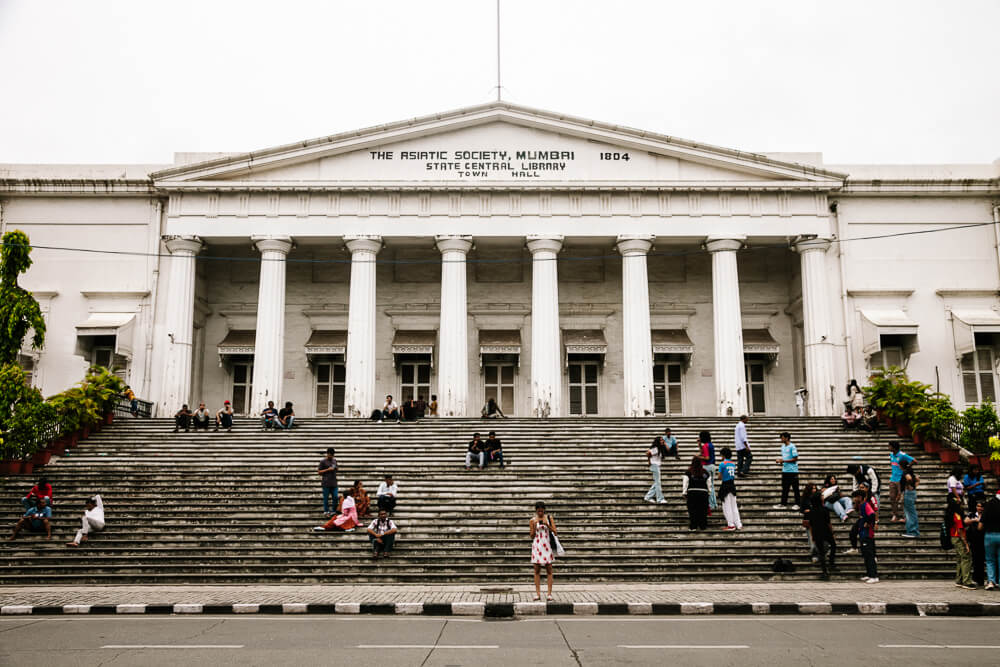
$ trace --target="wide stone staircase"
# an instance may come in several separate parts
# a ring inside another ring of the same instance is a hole
[[[753,418],[748,429],[755,456],[751,477],[737,483],[744,531],[724,532],[721,508],[712,515],[708,531],[688,532],[685,502],[680,495],[681,474],[693,454],[698,430],[711,430],[717,448],[732,444],[735,419],[686,417],[670,419],[432,420],[397,425],[340,419],[307,419],[291,432],[263,432],[255,421],[238,421],[233,432],[174,434],[168,420],[119,419],[43,469],[55,493],[53,540],[27,533],[0,546],[0,584],[32,584],[469,583],[522,583],[530,576],[528,523],[536,500],[546,501],[568,554],[556,562],[559,581],[628,581],[807,579],[817,577],[797,511],[771,509],[780,496],[779,431],[789,430],[800,451],[801,484],[834,471],[849,490],[845,466],[856,461],[876,465],[884,481],[883,504],[888,506],[888,444],[894,434],[843,433],[836,418]],[[385,472],[395,474],[401,494],[394,516],[400,531],[393,559],[372,562],[365,531],[314,534],[310,528],[323,522],[318,464],[326,447],[336,447],[341,488],[361,479],[372,496]],[[889,578],[943,578],[953,573],[953,554],[940,550],[936,531],[943,514],[947,471],[938,460],[907,444],[922,479],[918,503],[923,535],[918,541],[900,537],[901,528],[883,511],[878,547],[880,575]],[[642,502],[651,481],[643,450],[669,425],[679,442],[680,460],[669,459],[662,468],[667,505]],[[464,471],[464,453],[472,432],[492,429],[503,439],[507,470]],[[77,551],[63,546],[76,532],[84,499],[97,492],[103,495],[109,526]],[[33,479],[14,477],[0,480],[3,520],[11,527],[21,513],[19,500],[29,489]],[[857,577],[864,573],[860,556],[840,556],[841,577]],[[773,575],[771,563],[781,556],[798,566],[793,574]],[[848,526],[833,518],[840,551],[849,547]]]

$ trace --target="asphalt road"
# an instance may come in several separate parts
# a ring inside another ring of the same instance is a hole
[[[25,617],[0,619],[0,665],[99,667],[178,665],[290,665],[335,664],[412,666],[639,665],[786,665],[905,664],[909,667],[928,665],[990,665],[1000,663],[1000,618],[714,616],[681,618],[553,617],[507,621],[449,618],[290,616],[159,616]]]

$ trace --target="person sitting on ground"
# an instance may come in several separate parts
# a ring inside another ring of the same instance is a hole
[[[13,531],[8,540],[14,540],[22,529],[26,527],[32,532],[38,532],[45,531],[47,540],[51,540],[51,520],[52,512],[46,497],[43,497],[38,500],[37,505],[29,507],[25,512],[21,519],[15,525]]]
[[[825,580],[829,579],[829,569],[835,569],[835,563],[836,545],[826,500],[822,497],[825,490],[819,490],[812,484],[808,484],[802,499],[804,522],[808,527],[812,541],[822,572],[821,578]]]
[[[234,413],[231,404],[229,400],[225,400],[224,403],[223,408],[216,413],[215,424],[215,431],[217,431],[221,428],[225,428],[227,432],[231,432],[233,424],[233,419]]]
[[[495,431],[490,431],[485,444],[486,462],[487,467],[491,463],[497,461],[501,469],[505,469],[505,463],[503,453],[501,440],[496,437]]]
[[[289,430],[293,427],[295,419],[295,415],[292,402],[286,402],[284,407],[278,412],[278,424],[282,429]]]
[[[354,500],[359,517],[366,517],[370,515],[370,499],[368,494],[360,480],[356,480],[351,489],[351,496]]]
[[[436,395],[431,395],[431,400],[427,407],[428,411],[428,416],[433,417],[438,417],[438,401]]]
[[[846,472],[852,476],[852,492],[858,489],[860,484],[865,483],[870,492],[877,497],[880,490],[880,478],[875,468],[862,464],[852,464],[847,466]]]
[[[82,541],[87,541],[90,533],[99,531],[105,529],[105,517],[104,508],[101,496],[96,494],[92,497],[87,499],[81,521],[81,527],[77,532],[73,541],[67,543],[66,546],[71,547],[79,547]]]
[[[394,420],[399,423],[401,417],[399,407],[393,400],[392,395],[387,395],[382,411],[382,421],[390,420]]]
[[[277,409],[275,409],[273,401],[268,401],[267,407],[261,412],[262,424],[262,429],[266,430],[271,429],[275,429],[279,426]]]
[[[482,469],[485,467],[485,444],[480,440],[480,435],[477,431],[473,436],[473,438],[468,444],[465,459],[465,469],[470,470],[472,461],[478,458],[479,468]]]
[[[138,400],[134,392],[127,384],[123,392],[124,397],[129,401],[130,408],[130,412],[133,418],[138,418]]]
[[[36,506],[40,499],[46,498],[51,506],[53,495],[53,489],[46,477],[40,477],[37,482],[21,500],[21,504],[25,510]]]
[[[977,464],[971,464],[967,472],[962,481],[970,512],[974,510],[977,503],[985,501],[985,487],[981,467]]]
[[[174,415],[175,423],[174,433],[177,433],[182,427],[185,432],[189,432],[192,414],[189,409],[187,404],[183,404],[180,410]]]
[[[844,430],[854,429],[856,426],[856,415],[852,407],[846,406],[844,411],[841,416],[841,423]]]
[[[192,416],[192,422],[196,433],[199,430],[203,430],[207,432],[211,418],[210,414],[206,408],[205,403],[202,402]]]
[[[394,509],[396,505],[398,492],[398,485],[395,483],[391,474],[385,476],[385,480],[380,484],[377,493],[377,503],[380,510],[386,510],[391,513]]]
[[[394,546],[395,538],[398,531],[397,526],[388,516],[387,510],[379,510],[377,517],[369,525],[367,529],[367,533],[373,549],[373,559],[385,558],[389,557]]]
[[[494,398],[490,397],[482,409],[481,414],[482,418],[486,419],[505,418],[505,416]]]
[[[877,414],[871,406],[866,406],[863,411],[862,416],[862,420],[860,424],[861,429],[867,432],[877,432],[879,426],[879,422]]]
[[[850,515],[854,510],[851,499],[841,494],[837,480],[835,475],[828,475],[824,481],[821,491],[822,500],[827,510],[835,512],[842,521],[847,521]]]
[[[347,532],[352,532],[355,526],[359,525],[356,508],[356,504],[352,496],[352,489],[345,489],[340,505],[340,513],[336,516],[332,518],[323,525],[314,527],[312,531],[319,532],[337,529]]]

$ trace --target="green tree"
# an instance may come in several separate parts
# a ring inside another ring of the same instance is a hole
[[[29,330],[33,329],[32,349],[39,349],[43,346],[46,329],[40,306],[31,293],[18,285],[18,278],[33,264],[30,256],[31,248],[28,236],[20,230],[13,230],[4,234],[0,251],[0,364],[16,364],[22,343]]]

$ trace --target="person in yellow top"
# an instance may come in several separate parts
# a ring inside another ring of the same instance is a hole
[[[130,401],[130,412],[134,418],[138,418],[138,401],[134,393],[129,386],[125,386],[124,395],[126,399]]]

